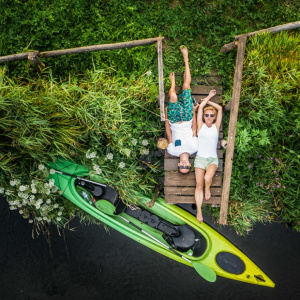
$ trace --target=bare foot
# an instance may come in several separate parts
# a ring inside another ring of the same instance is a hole
[[[205,189],[205,200],[207,201],[211,198],[211,194],[210,189]]]
[[[188,59],[188,50],[186,46],[182,45],[181,44],[180,48],[181,53],[182,51],[183,59]]]
[[[172,81],[175,81],[175,74],[176,73],[172,72],[169,74],[169,78],[172,84]]]
[[[203,222],[203,218],[202,213],[200,208],[197,212],[197,219],[199,223],[202,223]]]

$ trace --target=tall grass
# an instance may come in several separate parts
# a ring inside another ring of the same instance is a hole
[[[2,69],[0,76],[0,127],[1,131],[0,156],[0,168],[1,190],[8,198],[12,209],[19,209],[20,213],[34,221],[47,222],[55,221],[57,223],[68,220],[78,213],[74,206],[68,206],[64,200],[60,199],[68,208],[58,218],[45,216],[46,207],[41,212],[41,203],[37,204],[36,194],[32,197],[32,179],[44,184],[47,188],[39,187],[40,198],[45,202],[51,191],[47,178],[49,171],[43,167],[56,158],[61,157],[84,164],[91,169],[91,176],[97,180],[104,181],[118,189],[124,201],[135,202],[137,192],[150,193],[155,183],[154,175],[158,169],[146,159],[146,155],[155,148],[156,137],[162,135],[161,123],[159,119],[159,108],[157,104],[157,84],[148,76],[133,77],[128,78],[112,76],[110,70],[105,71],[101,70],[86,73],[82,80],[69,78],[65,81],[56,81],[51,74],[45,74],[34,81],[30,81],[26,84],[6,77]],[[60,195],[54,195],[53,200],[58,202]],[[32,202],[23,201],[31,198]],[[23,194],[19,194],[22,189]]]

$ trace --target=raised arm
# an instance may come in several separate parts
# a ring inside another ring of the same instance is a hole
[[[172,134],[168,118],[167,112],[167,108],[165,108],[165,127],[167,138],[169,144],[172,143]]]
[[[212,102],[213,101],[208,101],[208,104],[217,109],[218,112],[217,117],[215,124],[218,130],[219,131],[222,119],[222,107],[216,103]]]
[[[216,90],[211,90],[206,98],[202,99],[202,101],[200,105],[198,110],[197,123],[197,134],[201,128],[203,124],[203,109],[206,105],[210,99],[216,95]]]

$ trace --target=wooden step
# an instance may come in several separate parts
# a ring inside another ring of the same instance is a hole
[[[193,94],[192,92],[192,95],[196,100],[199,104],[200,103],[202,98],[203,99],[209,94]],[[221,105],[223,104],[222,100],[222,96],[214,96],[211,100],[211,101]],[[165,95],[165,104],[168,104],[169,98],[169,96],[167,92]],[[179,94],[179,91],[178,92]]]
[[[169,186],[178,187],[182,186],[185,187],[195,187],[196,185],[195,173],[192,170],[190,173],[186,174],[182,174],[178,172],[165,172],[164,175],[164,185],[165,187]],[[216,172],[213,178],[211,186],[214,187],[220,187],[222,184],[222,173],[220,172]]]
[[[193,196],[195,191],[195,187],[164,187],[164,194],[169,195],[188,195]],[[212,196],[221,196],[222,192],[222,188],[218,187],[211,187],[211,192]]]
[[[185,196],[169,195],[165,195],[165,201],[167,204],[186,203],[195,203],[195,199],[194,196]],[[210,204],[215,207],[220,205],[222,197],[216,197],[212,196],[209,200],[203,200],[203,204]]]

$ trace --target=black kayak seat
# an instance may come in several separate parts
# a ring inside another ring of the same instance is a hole
[[[109,186],[101,186],[96,183],[94,183],[88,182],[83,179],[79,179],[75,181],[75,185],[78,185],[82,187],[92,194],[96,201],[99,200],[105,200],[109,202],[115,206],[116,208],[114,215],[115,214],[117,215],[123,212],[126,206],[119,197],[118,191],[115,189]]]

